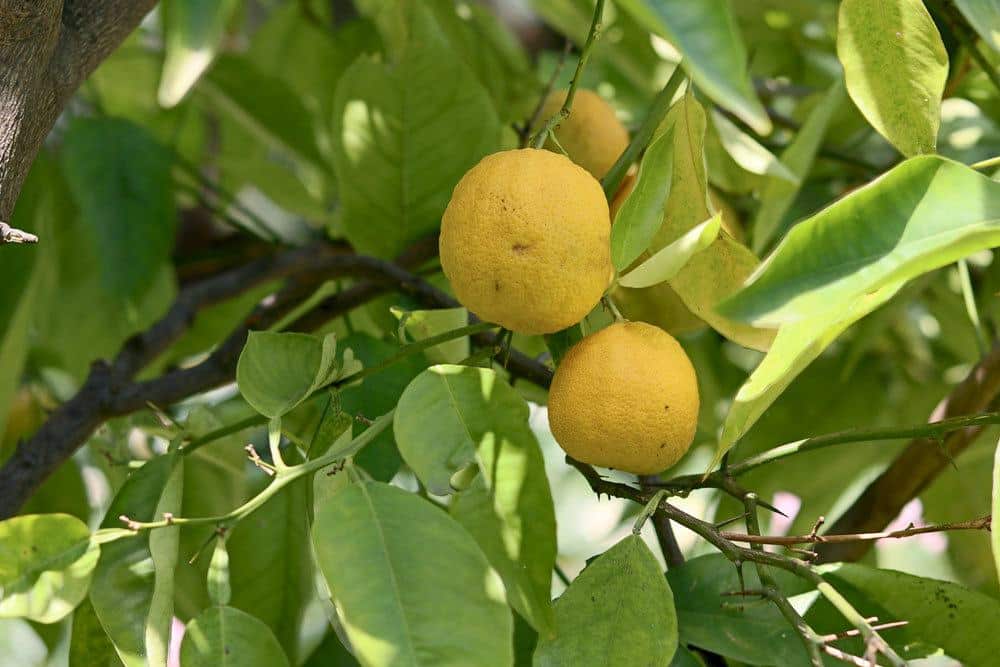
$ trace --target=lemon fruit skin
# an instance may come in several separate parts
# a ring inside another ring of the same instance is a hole
[[[624,322],[614,324],[582,340],[568,352],[557,369],[550,389],[548,410],[550,427],[558,443],[572,457],[585,463],[640,474],[658,473],[672,466],[688,451],[696,432],[699,407],[699,396],[695,371],[685,351],[673,337],[661,329],[643,322]]]
[[[603,178],[627,147],[629,142],[628,131],[619,120],[612,106],[596,93],[585,89],[578,89],[574,97],[570,115],[557,126],[555,133],[558,143],[573,161],[586,169],[596,178]],[[535,132],[539,129],[553,116],[560,111],[567,95],[567,89],[550,92],[544,101]],[[545,145],[549,150],[559,151],[558,146],[549,138]]]
[[[491,154],[468,171],[458,183],[442,219],[439,245],[441,265],[459,301],[480,318],[519,333],[532,335],[556,332],[577,323],[589,313],[604,294],[613,273],[610,255],[610,221],[608,205],[600,185],[591,175],[564,156],[543,150],[519,149]]]

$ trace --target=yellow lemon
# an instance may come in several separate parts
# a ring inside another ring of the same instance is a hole
[[[600,184],[589,174],[562,155],[543,150],[523,149],[490,154],[465,174],[456,187],[442,219],[439,247],[442,267],[459,301],[481,318],[522,334],[548,334],[578,323],[598,303],[608,285],[613,272],[610,257],[610,220],[608,206]]]
[[[557,126],[555,134],[559,144],[573,161],[586,169],[596,178],[602,179],[629,144],[628,131],[620,121],[611,105],[596,93],[590,90],[578,89],[574,97],[570,116]],[[560,110],[566,98],[568,90],[558,90],[549,94],[544,101],[535,132]],[[549,138],[546,148],[555,151],[560,150]]]
[[[625,322],[614,324],[582,340],[567,353],[556,371],[550,390],[548,410],[551,429],[558,443],[571,457],[586,463],[639,474],[656,474],[675,464],[689,449],[696,431],[699,407],[699,396],[695,371],[685,351],[673,337],[657,327],[641,322]]]

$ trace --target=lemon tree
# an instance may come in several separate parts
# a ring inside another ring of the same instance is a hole
[[[60,666],[667,667],[993,666],[999,653],[1000,301],[1000,3],[989,0],[491,0],[104,0],[0,1],[0,666]]]

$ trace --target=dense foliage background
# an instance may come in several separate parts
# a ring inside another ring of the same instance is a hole
[[[916,664],[988,666],[1000,650],[1000,557],[987,529],[997,508],[1000,290],[1000,184],[1000,3],[990,0],[609,1],[578,85],[607,98],[635,138],[633,160],[649,145],[638,179],[671,187],[644,189],[616,221],[613,254],[623,278],[615,293],[633,314],[675,332],[697,368],[702,404],[695,447],[674,471],[669,505],[631,532],[657,481],[608,472],[611,486],[568,465],[547,428],[545,405],[552,364],[574,339],[613,320],[601,307],[579,326],[551,337],[512,337],[475,322],[452,300],[436,259],[435,233],[455,182],[483,156],[527,140],[532,113],[548,88],[567,88],[593,24],[593,1],[311,0],[164,0],[69,98],[20,192],[9,226],[39,236],[38,245],[0,245],[0,514],[0,665],[219,664],[233,650],[242,665],[541,664],[806,665],[808,645],[890,662],[895,652]],[[728,547],[755,530],[768,536],[798,535],[817,555],[768,545],[780,563],[760,573]],[[822,544],[815,532],[846,535],[961,522],[971,525],[893,539]],[[871,639],[821,637],[905,620]],[[628,266],[660,250],[659,260],[628,280]],[[824,576],[843,598],[816,594],[814,576]],[[685,243],[656,245],[654,233],[668,228]],[[627,161],[603,183],[612,198]],[[815,561],[803,578],[790,563]]]

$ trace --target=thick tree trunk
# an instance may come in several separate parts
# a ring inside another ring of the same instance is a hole
[[[83,81],[131,32],[155,4],[155,0],[0,0],[0,223],[8,222],[26,176],[43,142],[65,105]]]

